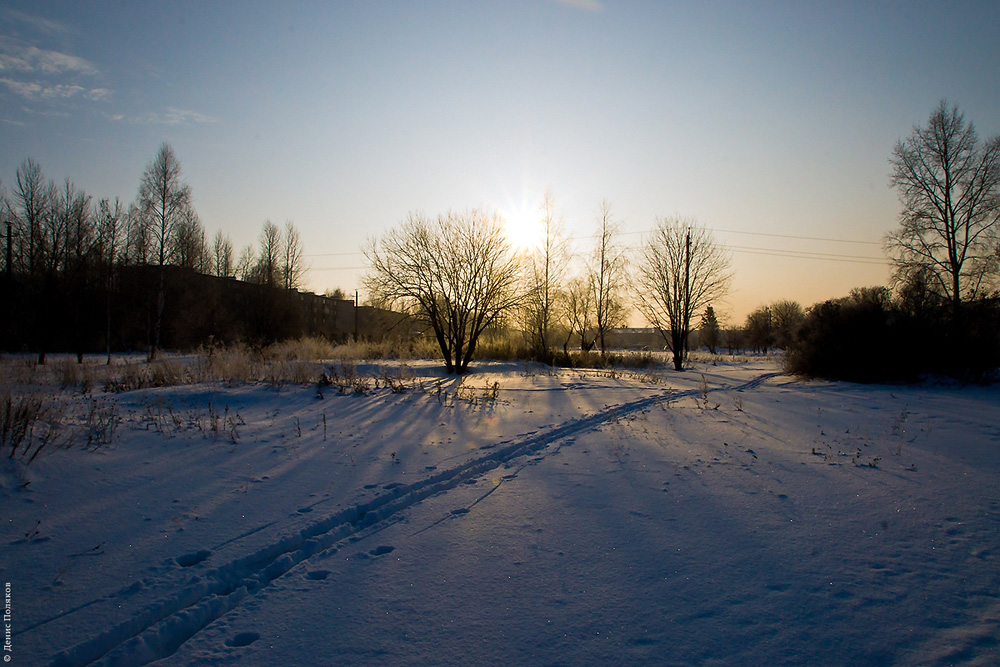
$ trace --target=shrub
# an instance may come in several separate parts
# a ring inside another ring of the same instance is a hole
[[[912,313],[891,300],[882,289],[854,291],[850,297],[824,302],[813,307],[798,330],[786,357],[786,370],[801,375],[861,382],[913,381],[926,374],[941,374],[964,380],[984,381],[994,376],[1000,366],[1000,304],[995,300],[955,305],[950,303]]]
[[[18,394],[5,387],[0,394],[0,455],[12,459],[16,458],[29,463],[35,459],[45,446],[54,440],[58,432],[57,422],[53,420],[54,412],[53,404],[43,393]]]

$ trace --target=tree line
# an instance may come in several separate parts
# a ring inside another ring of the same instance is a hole
[[[577,275],[568,275],[571,256],[551,194],[547,192],[540,210],[541,243],[517,258],[503,235],[503,220],[480,210],[429,216],[413,212],[400,226],[368,244],[364,251],[371,268],[365,283],[373,298],[425,320],[433,329],[448,371],[465,372],[483,333],[490,327],[517,328],[524,335],[531,357],[553,364],[560,346],[566,358],[571,338],[586,352],[595,346],[606,353],[608,331],[624,325],[630,307],[638,311],[660,335],[677,371],[684,367],[696,315],[701,314],[700,337],[713,351],[724,337],[712,303],[725,297],[732,278],[729,255],[707,230],[688,218],[660,218],[631,263],[619,240],[620,226],[606,201],[598,208],[594,246]],[[891,184],[899,193],[902,208],[899,227],[885,236],[885,250],[893,265],[892,287],[866,288],[805,310],[796,302],[780,301],[754,310],[743,327],[724,332],[730,349],[748,347],[766,353],[772,347],[786,349],[796,372],[867,379],[912,376],[924,370],[974,375],[993,372],[1000,364],[998,293],[1000,279],[1000,137],[982,140],[957,107],[942,101],[925,126],[915,127],[910,137],[897,143],[890,158]],[[858,345],[842,345],[843,340],[879,340],[878,346],[891,346],[890,338],[876,334],[892,330],[899,344],[866,360],[865,371],[857,372]],[[934,350],[934,363],[922,363],[916,350],[922,346]]]
[[[180,163],[170,145],[165,142],[144,170],[135,199],[127,203],[117,197],[96,200],[67,179],[60,184],[45,177],[39,164],[29,157],[22,162],[9,189],[0,181],[0,216],[5,232],[3,262],[4,298],[10,300],[17,296],[18,309],[4,309],[14,315],[7,332],[6,347],[28,346],[38,351],[40,362],[56,342],[55,329],[71,326],[80,332],[73,346],[81,356],[85,348],[93,347],[95,320],[104,314],[104,343],[108,352],[114,346],[111,317],[120,310],[115,303],[125,287],[121,284],[129,268],[152,267],[156,277],[149,289],[150,313],[148,320],[147,353],[151,360],[160,348],[169,266],[224,278],[235,278],[258,285],[289,290],[301,287],[304,270],[301,236],[292,221],[282,228],[265,220],[257,245],[247,245],[236,258],[229,237],[220,230],[209,242],[202,222],[192,202],[191,189],[182,176]]]
[[[602,202],[597,213],[594,246],[585,257],[582,270],[570,276],[571,255],[551,193],[546,193],[540,209],[541,236],[538,246],[517,254],[510,246],[500,216],[479,210],[445,213],[434,217],[414,212],[396,228],[369,242],[364,251],[371,268],[364,283],[372,298],[390,308],[408,313],[430,324],[449,372],[466,372],[481,338],[488,329],[512,329],[520,331],[526,344],[525,354],[545,363],[568,361],[571,340],[585,352],[597,348],[606,355],[609,332],[625,325],[632,295],[637,307],[661,335],[677,369],[682,369],[689,349],[689,336],[696,316],[710,301],[724,297],[732,277],[728,255],[706,230],[690,219],[657,218],[655,232],[645,241],[632,273],[625,248],[620,243],[621,223],[614,216],[609,202]]]
[[[899,226],[885,237],[885,250],[894,267],[890,286],[866,289],[805,309],[795,302],[779,301],[752,311],[743,327],[722,331],[714,306],[725,297],[733,278],[729,253],[695,220],[676,216],[659,218],[639,249],[629,252],[621,242],[621,223],[606,200],[596,210],[592,248],[574,257],[551,191],[546,193],[539,212],[541,234],[538,246],[519,252],[512,248],[499,214],[476,210],[429,215],[417,211],[363,249],[370,268],[364,282],[372,305],[406,313],[428,324],[449,372],[466,372],[486,331],[518,331],[523,337],[525,355],[547,363],[569,362],[569,345],[606,354],[610,332],[625,325],[629,312],[638,311],[658,333],[678,370],[683,368],[695,334],[711,348],[786,349],[799,372],[831,375],[860,357],[858,346],[840,344],[878,330],[909,340],[900,349],[932,348],[941,363],[920,366],[961,372],[961,368],[995,370],[998,351],[997,303],[1000,284],[1000,137],[982,140],[957,107],[942,101],[924,126],[918,126],[892,150],[890,185],[897,190],[902,207]],[[32,320],[23,328],[42,361],[54,329],[93,330],[95,313],[106,313],[105,344],[111,349],[112,302],[121,295],[124,269],[145,266],[154,277],[147,289],[146,327],[149,359],[160,347],[169,266],[287,291],[300,286],[303,271],[301,238],[290,221],[283,229],[265,220],[257,245],[249,245],[235,258],[230,239],[219,231],[209,244],[172,148],[164,143],[143,173],[135,201],[94,200],[67,179],[61,186],[45,178],[34,160],[24,160],[8,193],[0,183],[0,214],[6,227],[5,294],[15,289],[24,297],[19,316]],[[875,366],[890,366],[885,355],[870,359]],[[901,376],[905,362],[883,376]],[[949,354],[956,346],[972,353]]]

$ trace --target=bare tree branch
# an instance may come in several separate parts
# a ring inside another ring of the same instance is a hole
[[[997,278],[996,262],[990,259],[997,242],[1000,217],[1000,137],[981,143],[972,123],[967,123],[955,105],[949,108],[943,99],[924,127],[915,127],[909,138],[896,144],[890,162],[893,168],[890,184],[898,191],[903,208],[899,228],[886,236],[885,245],[895,265],[895,282],[900,285],[919,280],[955,303],[980,297]]]
[[[406,310],[423,319],[432,327],[448,372],[464,373],[473,358],[479,337],[504,312],[518,305],[520,299],[516,289],[519,276],[519,267],[502,232],[502,222],[498,216],[474,210],[461,214],[450,212],[432,219],[413,213],[398,227],[389,231],[380,239],[372,239],[364,251],[371,268],[365,280],[366,289],[379,301]]]
[[[643,246],[637,270],[637,284],[638,308],[651,324],[659,330],[673,356],[675,370],[682,370],[686,356],[692,317],[698,311],[726,294],[732,277],[728,255],[721,246],[716,245],[709,232],[690,221],[678,218],[660,218],[652,235]]]

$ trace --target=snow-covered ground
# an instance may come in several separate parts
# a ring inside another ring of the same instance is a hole
[[[26,469],[5,462],[0,493],[0,576],[10,594],[10,664],[235,664],[243,665],[930,664],[1000,664],[1000,388],[942,384],[871,386],[798,380],[784,375],[772,360],[722,359],[682,372],[550,370],[522,364],[482,363],[460,382],[427,363],[358,366],[366,375],[404,378],[400,394],[381,383],[363,396],[315,386],[206,383],[87,396],[47,387],[66,412],[63,434],[77,432],[73,448],[50,446]],[[95,413],[121,419],[110,444],[86,443],[82,424]]]

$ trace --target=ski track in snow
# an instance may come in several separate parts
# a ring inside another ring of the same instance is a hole
[[[662,401],[703,395],[702,388],[683,391],[664,390],[648,397],[608,407],[593,414],[543,430],[535,430],[517,438],[482,447],[486,453],[450,469],[439,471],[411,484],[392,483],[382,487],[384,494],[316,520],[298,531],[283,536],[261,548],[218,567],[196,575],[177,585],[166,584],[172,591],[133,614],[132,618],[55,655],[49,661],[53,667],[75,667],[94,663],[108,666],[142,665],[171,656],[201,630],[298,565],[317,556],[327,555],[358,539],[378,532],[398,520],[400,513],[429,497],[442,494],[520,457],[542,453],[551,445],[596,428],[605,422],[648,409]],[[116,599],[157,584],[146,579],[22,629],[20,634],[81,612],[99,602]],[[275,525],[273,521],[254,528],[211,549],[205,548],[177,556],[173,562],[183,570],[197,567],[212,557],[214,551]],[[707,392],[753,390],[781,373],[764,373],[740,385],[705,388]],[[259,638],[247,632],[229,639],[229,646],[245,646]],[[469,511],[469,507],[458,509],[413,534],[418,534]],[[373,558],[393,551],[393,547],[382,544],[369,552]],[[502,485],[502,480],[471,504],[476,505]],[[309,572],[310,578],[323,579],[325,570]],[[300,509],[300,514],[309,513],[318,502]],[[176,574],[176,568],[170,568],[166,574]]]

